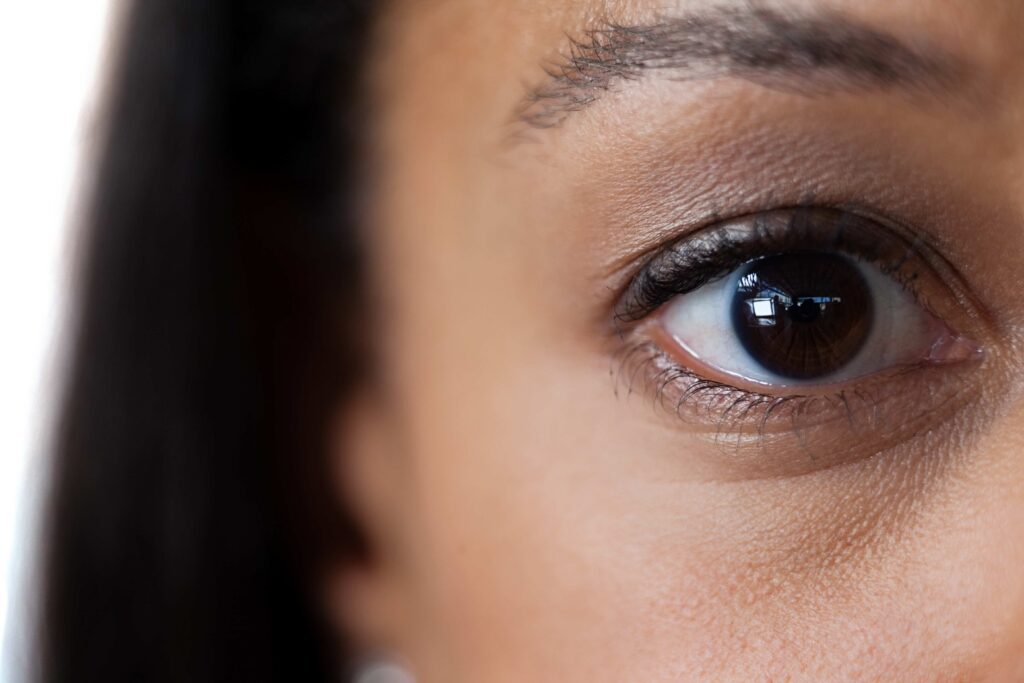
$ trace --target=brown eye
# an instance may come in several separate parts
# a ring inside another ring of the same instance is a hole
[[[655,335],[677,362],[700,376],[734,386],[755,385],[750,388],[767,394],[777,387],[781,393],[843,383],[895,367],[925,362],[943,363],[970,358],[978,349],[923,306],[913,292],[892,277],[889,270],[835,251],[797,249],[744,262],[729,274],[669,300],[659,318],[661,332]]]
[[[843,256],[831,253],[806,251],[769,256],[747,264],[739,273],[732,303],[732,323],[736,337],[748,354],[765,369],[784,379],[811,380],[836,373],[856,358],[870,335],[874,319],[874,306],[869,285],[855,263]]]

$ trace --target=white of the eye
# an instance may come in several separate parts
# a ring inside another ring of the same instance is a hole
[[[782,377],[766,369],[743,347],[734,330],[731,317],[731,308],[741,271],[736,271],[689,293],[678,296],[668,304],[662,319],[663,330],[687,353],[719,373],[751,382],[778,387],[832,384],[847,381],[897,365],[919,360],[933,342],[936,326],[934,318],[918,304],[910,293],[876,266],[851,260],[867,281],[874,306],[874,324],[862,348],[851,361],[831,375],[811,380],[797,380]]]

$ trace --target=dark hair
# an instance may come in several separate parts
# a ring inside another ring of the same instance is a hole
[[[355,226],[359,184],[360,78],[370,27],[372,0],[132,0],[115,68],[86,230],[71,366],[57,434],[46,526],[40,649],[42,681],[336,681],[343,657],[311,595],[318,566],[360,549],[359,537],[332,494],[326,456],[328,423],[339,400],[357,379],[361,350],[351,332],[361,301],[360,253]]]

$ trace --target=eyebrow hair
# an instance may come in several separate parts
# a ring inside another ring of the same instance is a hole
[[[919,91],[948,90],[963,69],[959,60],[937,49],[904,42],[891,35],[836,14],[820,12],[805,14],[747,4],[736,7],[721,7],[644,25],[607,24],[584,32],[582,39],[571,39],[567,56],[545,70],[548,76],[541,85],[530,90],[516,111],[516,119],[533,129],[557,128],[574,112],[587,108],[619,81],[637,80],[650,71],[672,72],[672,79],[683,81],[733,77],[755,82],[770,88],[795,91],[807,94],[840,90],[902,88]]]

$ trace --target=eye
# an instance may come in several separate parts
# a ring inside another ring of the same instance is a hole
[[[896,366],[925,362],[951,362],[969,357],[976,349],[915,300],[914,294],[876,266],[837,252],[800,250],[753,259],[718,279],[670,301],[660,319],[666,336],[697,372],[742,384],[757,384],[763,390],[843,383]]]
[[[619,376],[627,378],[631,394],[637,381],[646,381],[661,404],[688,423],[691,434],[705,433],[729,447],[729,456],[714,466],[733,468],[738,476],[798,473],[893,449],[954,420],[985,390],[977,364],[985,359],[979,339],[993,338],[960,276],[923,237],[897,223],[830,208],[782,209],[724,221],[685,236],[661,249],[640,266],[615,306],[616,332],[623,342]]]

